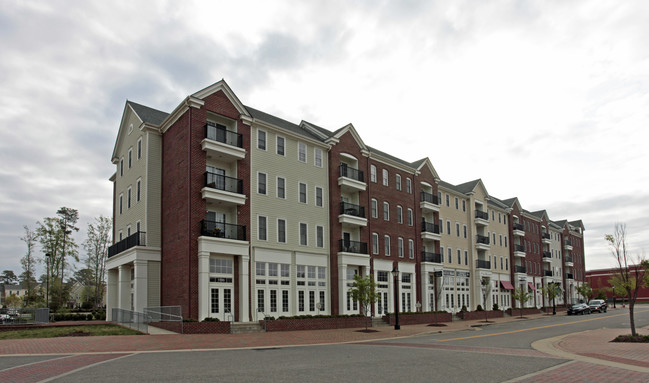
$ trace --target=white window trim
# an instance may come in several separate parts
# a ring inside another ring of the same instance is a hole
[[[298,227],[298,244],[301,246],[308,246],[308,223],[303,222],[299,222]],[[306,243],[304,244],[301,243],[302,239],[302,225],[305,225]]]
[[[142,198],[142,178],[138,178],[136,181],[136,193],[135,198],[136,196],[136,202],[140,202]],[[139,190],[139,194],[138,192]]]
[[[314,189],[314,203],[316,207],[324,208],[325,197],[324,194],[324,188],[319,186],[315,186]],[[321,201],[322,199],[321,205],[318,205],[318,190],[322,191],[321,192]]]
[[[321,168],[324,166],[324,153],[322,149],[320,148],[314,148],[314,166]],[[320,165],[317,164],[317,153],[320,153]]]
[[[285,137],[277,135],[276,138],[276,148],[275,153],[278,155],[285,157],[286,155],[286,141]],[[282,154],[278,153],[278,149],[279,147],[278,142],[280,138],[284,141],[283,148],[284,153]]]
[[[268,134],[266,130],[260,129],[258,127],[257,132],[257,138],[255,147],[260,150],[267,151],[268,145]],[[260,132],[263,132],[264,134],[264,143],[265,147],[264,148],[260,148],[259,146],[260,140]]]
[[[383,186],[389,186],[389,171],[386,169],[382,169],[382,182]]]
[[[371,214],[372,218],[378,218],[378,200],[377,200],[373,198],[371,200]],[[374,204],[376,207],[376,209],[374,209]]]
[[[380,246],[378,233],[372,233],[372,254],[379,254],[379,248]],[[376,246],[373,245],[376,243]]]
[[[268,177],[267,173],[258,171],[257,174],[257,184],[256,191],[258,195],[268,195]],[[265,193],[260,193],[259,188],[260,185],[259,180],[260,174],[264,174],[265,178]]]
[[[391,240],[389,235],[384,235],[384,251],[386,256],[391,256]]]
[[[136,145],[137,151],[137,160],[140,160],[142,157],[143,148],[142,144],[143,140],[142,137],[139,137],[137,141],[137,147]]]
[[[286,179],[285,177],[277,176],[276,177],[276,197],[282,199],[287,199],[287,194]],[[284,182],[284,196],[282,197],[279,196],[279,179],[282,179]]]
[[[308,184],[304,182],[298,182],[298,202],[304,204],[308,204]],[[301,196],[301,185],[304,185],[305,197],[305,201],[303,202],[300,200]]]
[[[304,163],[308,163],[308,148],[306,144],[299,141],[297,143],[297,147],[298,161]],[[304,147],[304,160],[303,162],[300,158],[300,148],[302,144]]]
[[[388,202],[384,201],[383,204],[383,217],[385,221],[389,221],[390,219],[390,207]],[[387,211],[386,209],[387,206]]]
[[[370,166],[371,182],[376,183],[377,181],[377,169],[375,165],[372,165]]]
[[[325,248],[325,233],[324,226],[320,225],[316,225],[315,230],[316,244],[316,248]],[[321,228],[322,230],[322,245],[320,246],[318,246],[318,229]]]
[[[276,221],[276,229],[277,227],[276,234],[276,239],[277,243],[287,243],[288,241],[288,227],[287,220],[284,218],[277,218]],[[280,241],[280,234],[279,227],[280,227],[279,223],[280,221],[284,221],[284,241]]]
[[[258,215],[257,218],[257,240],[262,241],[268,241],[268,216]],[[266,222],[265,225],[265,239],[261,239],[260,220],[262,218],[264,218]]]

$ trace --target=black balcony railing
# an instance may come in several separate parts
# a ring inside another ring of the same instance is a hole
[[[552,256],[551,252],[545,251],[543,253],[543,258],[551,258]]]
[[[542,233],[542,238],[547,239],[551,239],[551,235],[548,233]]]
[[[523,245],[515,244],[514,247],[514,251],[517,252],[525,252],[525,246]]]
[[[476,210],[475,213],[475,218],[479,219],[488,220],[489,216],[488,213],[480,210]]]
[[[205,172],[205,186],[211,188],[234,193],[239,194],[243,194],[243,181],[240,179],[230,177],[214,173],[209,172]]]
[[[544,270],[544,276],[550,277],[553,276],[552,270]]]
[[[146,246],[146,232],[139,231],[114,244],[108,248],[108,258],[109,258],[135,246]]]
[[[341,252],[345,252],[359,254],[368,254],[368,247],[366,242],[362,242],[342,239],[339,242]]]
[[[426,220],[422,220],[422,232],[427,232],[436,234],[440,234],[440,226],[437,224],[430,223],[425,221]]]
[[[421,194],[421,202],[427,202],[431,203],[435,205],[439,205],[439,199],[437,195],[433,195],[433,194],[422,191]]]
[[[565,262],[567,263],[571,263],[573,262],[573,258],[569,256],[565,256]]]
[[[490,243],[489,237],[487,236],[479,235],[479,234],[475,237],[477,238],[476,240],[478,244],[482,244],[489,245]]]
[[[515,273],[526,273],[526,267],[524,266],[520,266],[516,265],[515,268]]]
[[[524,231],[524,227],[523,225],[518,223],[514,223],[513,226],[513,230],[515,230]]]
[[[442,263],[442,255],[438,253],[434,253],[422,251],[422,262]]]
[[[365,218],[365,211],[363,206],[361,206],[345,202],[341,202],[340,205],[341,209],[340,210],[340,214],[342,214]]]
[[[205,126],[205,137],[211,140],[216,141],[241,148],[243,147],[243,142],[242,135],[232,131],[227,130],[224,126],[220,125],[215,126],[208,122]]]
[[[571,273],[567,273],[566,275],[567,279],[574,279],[573,276],[573,274]]]
[[[479,259],[476,261],[477,265],[476,267],[480,269],[489,269],[491,268],[490,264],[491,262],[487,260],[481,260]]]
[[[213,221],[205,220],[201,220],[201,235],[206,236],[236,240],[246,241],[246,225],[241,225],[231,224]]]
[[[344,177],[353,179],[361,182],[365,182],[364,179],[364,175],[363,171],[353,168],[352,168],[345,164],[341,164],[340,167],[340,177]]]
[[[572,246],[572,242],[570,240],[566,240],[565,243],[566,246]]]

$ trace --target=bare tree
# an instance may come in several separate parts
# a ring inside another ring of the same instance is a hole
[[[632,336],[637,336],[634,317],[634,308],[640,288],[645,284],[645,277],[647,262],[641,255],[632,256],[628,251],[626,224],[620,223],[616,223],[614,229],[614,233],[605,236],[617,265],[617,274],[612,278],[611,283],[615,290],[626,295],[629,305],[629,317]]]
[[[27,248],[26,254],[21,260],[21,264],[23,268],[23,272],[20,279],[25,284],[27,291],[25,298],[25,305],[31,304],[36,297],[35,289],[37,283],[35,275],[35,269],[37,262],[34,254],[38,236],[35,231],[32,231],[26,224],[24,227],[25,235],[20,239],[26,244]]]
[[[89,223],[87,231],[87,238],[83,245],[86,251],[87,257],[85,261],[87,268],[92,271],[92,276],[93,280],[91,284],[94,307],[98,307],[103,297],[105,274],[105,267],[108,251],[111,241],[112,224],[111,219],[103,216],[98,216],[93,223]]]

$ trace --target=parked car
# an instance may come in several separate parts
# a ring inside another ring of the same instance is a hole
[[[605,300],[599,299],[594,299],[596,300],[591,300],[588,304],[590,308],[591,312],[597,311],[598,312],[606,312],[607,310],[607,304]]]
[[[580,304],[576,304],[570,307],[567,311],[567,315],[579,315],[588,314],[592,313],[590,308],[587,304],[581,303]]]

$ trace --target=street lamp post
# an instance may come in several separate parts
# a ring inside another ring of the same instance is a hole
[[[397,266],[396,265],[392,271],[392,273],[394,280],[394,288],[395,300],[394,298],[395,306],[395,323],[394,327],[395,331],[400,329],[399,318],[398,313],[399,315],[398,300],[398,281],[399,271]]]
[[[46,274],[46,306],[49,310],[49,266],[51,254],[47,253],[45,254],[46,258]]]

